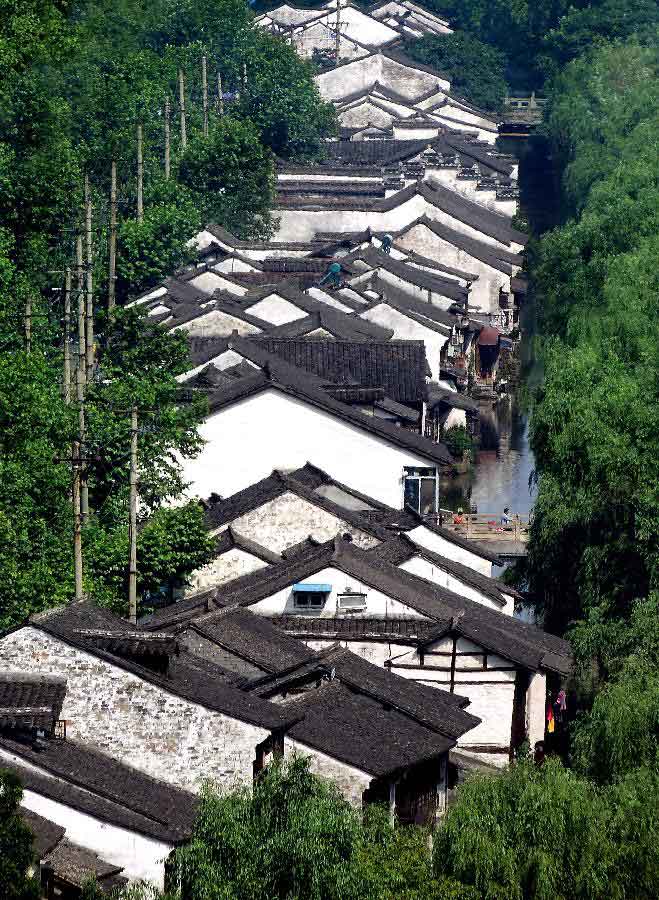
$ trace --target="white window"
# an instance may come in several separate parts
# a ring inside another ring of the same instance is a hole
[[[351,591],[338,595],[338,606],[339,610],[354,611],[362,610],[366,609],[366,594],[364,593]]]
[[[438,487],[437,472],[435,468],[404,467],[404,506],[421,515],[431,515],[437,512],[438,496]]]

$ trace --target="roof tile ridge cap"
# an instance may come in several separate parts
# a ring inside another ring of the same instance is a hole
[[[39,612],[31,613],[26,620],[26,624],[32,623],[33,624],[37,624],[58,615],[67,609],[70,604],[63,603]]]

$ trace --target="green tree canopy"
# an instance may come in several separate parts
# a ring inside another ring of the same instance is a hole
[[[521,760],[499,775],[474,777],[460,788],[456,804],[450,808],[434,839],[434,856],[436,872],[452,876],[467,885],[473,885],[484,900],[596,900],[603,897],[620,899],[632,896],[639,900],[650,900],[659,890],[659,857],[653,842],[659,826],[656,813],[659,796],[659,777],[646,769],[639,769],[618,785],[603,791],[564,768],[557,759],[548,759],[540,768],[531,761]],[[639,836],[638,844],[629,843]]]
[[[37,900],[40,896],[40,884],[38,878],[29,876],[28,871],[35,861],[32,847],[33,837],[29,829],[22,820],[19,814],[19,808],[22,797],[22,788],[18,777],[11,772],[0,770],[0,895],[6,900]]]
[[[206,221],[220,224],[242,237],[262,236],[268,233],[270,226],[269,212],[274,192],[274,179],[271,153],[260,143],[256,127],[247,121],[241,122],[227,116],[215,121],[207,139],[196,137],[181,157],[179,175],[181,183],[198,196],[203,207],[203,216]]]
[[[406,42],[406,52],[413,58],[446,74],[451,83],[451,91],[485,110],[498,111],[501,107],[508,90],[505,78],[506,58],[502,52],[470,35],[465,32],[458,32],[451,35],[431,36],[425,35],[422,39]]]

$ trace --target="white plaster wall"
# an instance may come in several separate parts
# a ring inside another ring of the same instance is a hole
[[[215,272],[220,272],[228,274],[250,272],[258,271],[255,266],[251,265],[244,260],[231,256],[213,265],[212,267]]]
[[[287,614],[307,616],[311,618],[332,618],[339,612],[337,604],[337,595],[347,593],[347,588],[351,588],[353,593],[366,593],[366,608],[360,611],[353,611],[348,613],[351,617],[362,618],[375,616],[384,617],[427,618],[410,607],[365,584],[354,577],[343,572],[339,568],[328,567],[320,569],[315,573],[304,578],[304,583],[328,584],[332,589],[322,610],[308,612],[295,608],[292,584],[281,590],[249,606],[253,613],[266,616],[271,616]]]
[[[218,556],[208,564],[192,573],[189,586],[186,590],[186,594],[208,589],[218,586],[246,574],[266,567],[268,564],[259,558],[238,548],[234,547]]]
[[[310,770],[316,775],[335,784],[345,799],[357,808],[362,808],[362,794],[368,787],[372,779],[372,776],[358,769],[331,757],[299,741],[286,737],[284,745],[284,756],[288,757],[294,754],[310,758]]]
[[[424,225],[420,224],[411,229],[405,234],[397,237],[397,244],[401,247],[432,259],[436,259],[451,267],[471,272],[479,276],[472,286],[470,296],[470,305],[486,312],[498,312],[499,292],[502,287],[506,292],[510,292],[510,276],[474,257],[470,254],[436,235]]]
[[[66,829],[66,839],[97,854],[106,861],[124,869],[123,875],[131,880],[145,880],[154,884],[160,889],[164,889],[164,861],[173,849],[172,845],[106,822],[29,789],[24,789],[22,806],[42,816]],[[0,750],[0,763],[17,763],[53,780],[51,774],[4,750]]]
[[[479,572],[490,577],[492,573],[492,562],[478,555],[478,549],[474,544],[474,551],[472,552],[452,542],[423,525],[418,526],[407,532],[407,536],[417,544],[439,554],[468,566]]]
[[[280,240],[308,241],[318,232],[351,232],[364,230],[369,227],[376,231],[397,231],[419,218],[425,216],[469,237],[488,245],[516,252],[520,249],[518,245],[507,245],[446,213],[420,195],[415,195],[389,210],[345,210],[328,208],[318,209],[291,209],[283,207],[276,210],[279,221],[279,229],[277,235]],[[454,265],[442,256],[435,257],[450,265]],[[399,245],[406,247],[398,238]]]
[[[319,74],[314,79],[324,100],[336,100],[372,86],[377,82],[406,98],[412,100],[436,87],[446,91],[450,90],[450,82],[438,76],[402,65],[379,54],[355,61],[338,69]]]
[[[273,295],[264,298],[248,308],[248,312],[252,315],[256,316],[272,324],[278,325],[285,324],[306,317],[307,312],[297,307],[285,298]]]
[[[211,778],[224,788],[251,783],[255,747],[269,735],[268,731],[187,701],[90,654],[72,647],[36,628],[28,626],[6,636],[0,643],[0,669],[57,675],[67,677],[67,693],[61,717],[67,720],[68,735],[160,780],[193,791],[198,791],[202,779]]]
[[[526,727],[530,747],[533,751],[535,743],[544,739],[545,731],[546,699],[546,673],[539,672],[531,675],[526,696]]]
[[[376,538],[356,528],[345,521],[291,492],[287,492],[224,525],[217,533],[230,525],[240,534],[256,542],[274,552],[279,553],[310,536],[319,541],[324,542],[344,533],[351,533],[356,546],[367,549],[380,543]]]
[[[450,590],[463,597],[474,600],[484,606],[503,612],[502,605],[453,575],[443,570],[421,556],[416,556],[401,564],[400,568]]]
[[[217,289],[224,289],[227,284],[226,279],[220,277],[216,272],[206,271],[197,275],[188,281],[188,284],[205,294],[210,295]]]
[[[338,310],[349,314],[353,312],[352,307],[340,302],[338,299],[325,291],[317,287],[311,287],[305,292],[310,296],[319,301]]]
[[[339,113],[338,118],[339,124],[344,127],[365,127],[370,124],[384,127],[389,126],[394,117],[391,113],[378,107],[378,106],[367,101],[349,108]]]
[[[404,314],[384,303],[360,313],[359,317],[394,331],[393,338],[397,340],[423,340],[425,346],[426,356],[431,372],[431,378],[436,381],[439,377],[441,352],[449,339],[448,328],[446,335],[425,327],[415,320],[408,318]]]
[[[246,336],[261,333],[262,329],[239,318],[218,310],[210,310],[209,312],[194,319],[175,327],[172,331],[184,330],[191,336],[199,337],[228,336],[235,330],[240,336]]]
[[[394,140],[418,140],[427,139],[431,140],[437,137],[441,129],[440,125],[432,126],[421,128],[411,126],[407,127],[403,124],[395,124],[394,129]]]
[[[405,466],[435,466],[432,460],[389,443],[386,439],[367,432],[335,415],[273,389],[268,389],[212,414],[199,428],[206,445],[195,459],[183,461],[183,480],[188,482],[190,495],[206,497],[214,491],[229,496],[269,475],[273,469],[291,469],[312,462],[340,482],[395,508],[401,508],[403,499],[402,477]]]

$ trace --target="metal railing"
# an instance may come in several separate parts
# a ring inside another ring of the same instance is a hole
[[[502,514],[484,513],[459,514],[443,510],[439,514],[440,523],[446,528],[464,537],[478,542],[489,541],[496,541],[527,542],[531,518],[527,515],[523,516],[518,514],[511,515],[508,522],[502,521]]]

